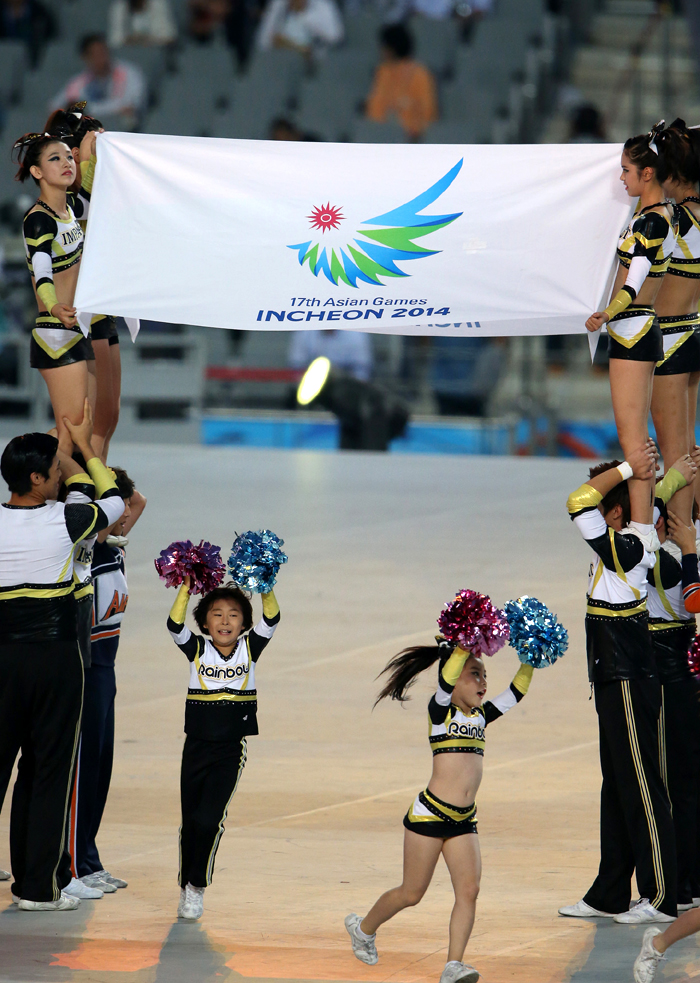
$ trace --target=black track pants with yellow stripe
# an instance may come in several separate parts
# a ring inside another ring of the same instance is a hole
[[[181,796],[182,822],[180,832],[180,863],[179,884],[184,888],[188,882],[197,887],[205,887],[211,884],[216,856],[229,806],[235,792],[246,762],[247,752],[246,738],[221,742],[201,740],[188,735],[184,744],[181,772]]]
[[[663,912],[673,916],[677,914],[675,836],[670,807],[660,770],[658,721],[661,705],[661,687],[656,679],[647,678],[594,684],[595,700],[599,721],[600,755],[602,775],[600,832],[601,854],[599,874],[583,900],[598,910],[615,913],[627,910],[631,897],[631,878],[635,870],[639,895]]]

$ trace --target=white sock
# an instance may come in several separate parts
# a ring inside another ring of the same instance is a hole
[[[359,937],[364,941],[368,941],[374,939],[376,935],[376,933],[373,935],[368,935],[361,930],[359,923],[356,930]]]
[[[652,523],[643,523],[635,521],[632,521],[628,524],[632,527],[636,529],[643,534],[650,534],[654,527]]]

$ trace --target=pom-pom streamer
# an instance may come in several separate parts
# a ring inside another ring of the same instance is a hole
[[[552,664],[565,653],[568,647],[568,633],[562,624],[558,622],[556,616],[541,602],[535,598],[525,595],[514,601],[508,601],[505,606],[505,612],[510,629],[510,644],[516,651],[521,662],[538,669]]]
[[[479,657],[486,655],[493,656],[509,639],[509,627],[503,611],[495,607],[488,596],[472,590],[465,589],[458,592],[453,601],[448,603],[438,619],[438,625],[441,633],[447,640]]]
[[[688,666],[691,673],[699,682],[700,680],[700,635],[696,635],[692,642],[688,651]]]
[[[236,536],[228,563],[229,574],[237,585],[254,593],[266,593],[273,589],[280,566],[287,562],[288,558],[281,548],[285,542],[269,530],[261,530],[257,532],[251,531]]]
[[[154,561],[157,572],[168,587],[179,587],[189,575],[191,579],[189,594],[207,594],[222,583],[225,572],[225,566],[220,554],[220,548],[208,542],[202,541],[196,547],[190,540],[173,542]]]

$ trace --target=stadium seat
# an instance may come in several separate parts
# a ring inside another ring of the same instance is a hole
[[[378,123],[363,117],[355,120],[353,125],[352,134],[353,143],[407,143],[407,134],[396,122]]]
[[[352,129],[353,120],[362,96],[366,94],[366,88],[359,94],[341,84],[331,85],[324,78],[303,82],[299,98],[299,108],[295,116],[297,126],[304,132],[310,133],[322,139],[335,142],[347,140]]]
[[[447,77],[452,70],[457,44],[457,30],[454,20],[433,20],[423,17],[414,17],[411,22],[411,30],[415,39],[415,59],[424,64],[439,78]]]
[[[470,122],[438,121],[430,126],[425,133],[421,142],[427,144],[472,144],[485,142],[481,137],[481,133],[478,126]]]
[[[0,104],[5,107],[19,100],[22,90],[23,79],[27,64],[27,52],[23,42],[14,40],[0,40]]]

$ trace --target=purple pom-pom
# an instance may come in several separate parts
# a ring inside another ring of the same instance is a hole
[[[509,639],[509,626],[503,611],[495,607],[488,596],[472,590],[460,590],[452,602],[448,603],[438,619],[438,626],[443,636],[449,641],[479,657],[484,655],[493,656]]]
[[[168,588],[180,586],[189,575],[191,579],[189,594],[206,594],[220,585],[224,578],[225,566],[220,554],[220,548],[208,542],[202,541],[196,547],[190,540],[172,542],[154,561],[157,572]]]
[[[700,635],[696,635],[692,642],[688,651],[688,666],[691,673],[696,679],[700,680]]]

